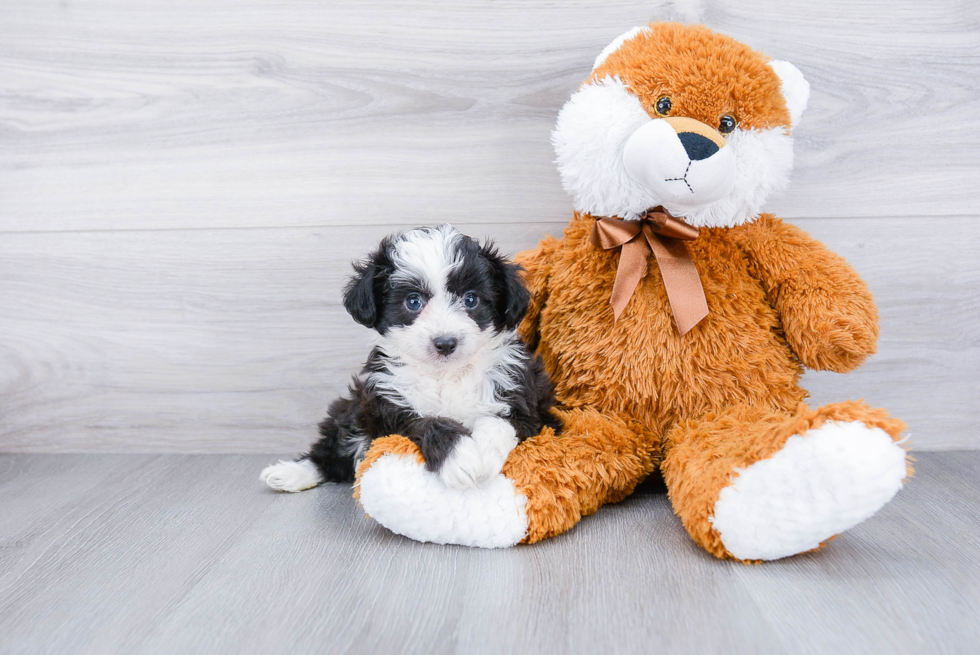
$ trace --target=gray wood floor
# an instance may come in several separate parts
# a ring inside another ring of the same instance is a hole
[[[980,452],[920,453],[916,478],[878,515],[817,553],[755,567],[718,561],[699,551],[687,538],[662,494],[640,493],[587,519],[570,533],[534,546],[495,552],[419,544],[393,535],[364,517],[345,486],[329,486],[299,495],[280,495],[261,487],[256,474],[273,457],[254,455],[0,455],[0,652],[7,653],[404,653],[480,652],[613,653],[687,652],[942,653],[974,652],[980,636]]]

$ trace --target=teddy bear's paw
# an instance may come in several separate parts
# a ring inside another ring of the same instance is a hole
[[[828,539],[854,526],[873,515],[897,493],[907,475],[906,451],[880,428],[870,428],[860,421],[830,421],[801,435],[791,436],[779,452],[771,457],[735,471],[734,481],[720,492],[711,521],[728,553],[741,560],[772,560],[815,549]]]
[[[800,344],[800,349],[805,351],[806,366],[819,370],[829,370],[839,372],[848,372],[856,368],[875,352],[878,332],[875,325],[859,318],[842,315],[827,318],[811,327],[811,334],[806,344]]]
[[[472,436],[464,436],[459,439],[450,454],[440,468],[439,473],[443,481],[450,487],[459,489],[486,484],[499,475],[509,454],[518,443],[515,430],[508,421],[495,417],[482,417],[475,421],[472,431]]]
[[[517,492],[511,479],[498,474],[486,484],[460,489],[449,488],[438,474],[428,471],[418,458],[402,454],[385,454],[360,473],[359,499],[367,514],[391,531],[418,541],[489,548],[510,547],[524,539],[528,528],[526,506],[527,498]]]

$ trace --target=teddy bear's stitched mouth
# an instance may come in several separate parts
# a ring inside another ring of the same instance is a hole
[[[694,195],[694,191],[693,189],[686,179],[691,167],[691,161],[689,161],[682,177],[672,178],[665,178],[664,182],[665,181],[682,181],[687,187],[690,192]]]

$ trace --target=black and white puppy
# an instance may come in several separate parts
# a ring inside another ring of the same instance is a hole
[[[325,482],[353,482],[356,467],[375,438],[393,434],[405,436],[420,447],[428,469],[438,474],[449,487],[461,488],[483,484],[499,474],[509,453],[518,443],[538,433],[544,425],[560,431],[561,422],[551,411],[555,394],[540,357],[531,355],[515,330],[529,307],[530,296],[521,279],[519,266],[503,259],[489,242],[482,245],[448,225],[432,228],[420,228],[384,239],[375,253],[354,266],[355,272],[344,292],[344,306],[357,322],[377,331],[379,338],[360,375],[353,379],[348,396],[334,401],[319,428],[321,438],[299,460],[272,465],[263,470],[260,478],[276,490],[297,492]]]

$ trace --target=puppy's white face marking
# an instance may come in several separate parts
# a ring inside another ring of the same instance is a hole
[[[453,368],[465,362],[486,344],[492,334],[486,334],[468,314],[462,304],[463,298],[449,292],[447,283],[450,274],[463,264],[462,254],[458,248],[462,235],[448,224],[429,230],[414,230],[407,233],[396,243],[392,258],[395,270],[390,279],[390,285],[406,285],[416,287],[423,295],[425,304],[411,324],[390,328],[384,339],[396,348],[397,356],[412,365],[440,369]],[[456,346],[450,355],[440,354],[435,345],[436,338],[456,339]]]
[[[395,324],[379,336],[378,345],[392,361],[386,370],[371,374],[370,383],[392,403],[412,409],[422,416],[438,416],[455,419],[469,428],[478,417],[507,415],[508,405],[498,399],[498,392],[515,388],[517,376],[524,364],[523,351],[514,331],[497,329],[487,320],[482,327],[464,305],[464,292],[450,290],[449,278],[467,264],[460,246],[463,236],[449,225],[436,228],[423,228],[406,233],[395,243],[391,258],[395,268],[389,279],[390,287],[404,287],[398,298],[413,290],[424,296],[424,305],[408,322]],[[455,348],[448,354],[439,353],[435,341],[442,338],[455,339]]]
[[[434,294],[440,292],[445,293],[448,275],[463,262],[458,247],[463,235],[449,225],[442,225],[435,228],[414,230],[407,232],[396,242],[392,257],[395,269],[391,277],[391,284],[413,283],[426,287]]]
[[[683,194],[681,187],[671,188],[666,179],[653,183],[642,174],[631,176],[624,158],[628,143],[637,134],[635,145],[648,146],[645,156],[667,160],[680,159],[681,151],[658,148],[640,138],[645,132],[657,132],[650,124],[659,121],[649,115],[620,78],[607,77],[592,84],[584,85],[561,109],[552,138],[563,186],[572,197],[575,209],[584,213],[635,219],[647,209],[660,205],[697,227],[730,227],[755,219],[769,195],[787,185],[792,166],[792,139],[784,128],[753,130],[735,129],[726,139],[725,151],[734,159],[734,181],[713,178],[704,162],[692,162],[692,168],[704,168],[704,175],[691,169],[686,175],[688,183],[704,177],[704,184],[718,184],[731,189],[719,198],[705,191]],[[660,165],[643,166],[640,153],[633,151],[629,159],[632,169],[660,169]]]
[[[517,378],[525,363],[523,350],[514,332],[506,331],[492,336],[489,343],[465,360],[443,368],[393,364],[386,370],[370,374],[370,383],[385,397],[394,404],[411,409],[421,416],[436,416],[454,419],[470,429],[481,416],[507,416],[510,411],[509,406],[499,398],[500,392],[517,388]],[[398,352],[382,344],[389,356]]]

